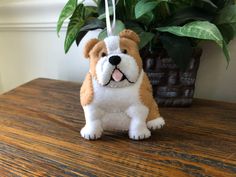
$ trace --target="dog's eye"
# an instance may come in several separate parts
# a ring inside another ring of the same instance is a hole
[[[126,49],[122,49],[122,51],[120,51],[124,54],[127,54],[127,50]]]
[[[101,56],[104,57],[108,55],[104,52],[102,52]]]

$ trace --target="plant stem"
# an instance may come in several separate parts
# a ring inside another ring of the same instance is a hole
[[[169,7],[169,6],[165,1],[165,6],[168,17],[169,16],[171,15]]]

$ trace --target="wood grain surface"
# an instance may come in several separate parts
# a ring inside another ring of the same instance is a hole
[[[160,108],[162,116],[166,119],[166,127],[153,133],[150,139],[142,141],[135,141],[129,140],[126,133],[112,132],[105,132],[101,140],[95,141],[88,141],[81,138],[79,133],[85,122],[83,112],[79,100],[79,93],[80,85],[75,83],[44,79],[37,79],[3,95],[0,98],[0,177],[29,176],[146,176],[171,176],[175,177],[194,176],[198,177],[209,176],[220,176],[218,177],[236,176],[236,104],[199,100],[195,100],[193,106],[189,108]]]

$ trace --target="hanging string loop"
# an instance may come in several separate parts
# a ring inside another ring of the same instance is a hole
[[[113,17],[113,21],[111,26],[110,14],[108,0],[105,0],[105,8],[106,20],[107,32],[107,36],[113,36],[114,34],[116,23],[116,5],[115,0],[111,0],[112,2]]]

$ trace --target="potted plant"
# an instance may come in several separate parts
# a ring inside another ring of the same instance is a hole
[[[199,59],[201,55],[201,50],[199,47],[199,42],[206,40],[214,41],[223,51],[228,65],[230,58],[227,48],[227,44],[232,40],[236,33],[236,6],[234,0],[128,0],[116,0],[117,18],[117,23],[115,30],[117,34],[125,28],[135,31],[139,36],[141,40],[140,45],[140,52],[143,59],[144,69],[147,73],[152,83],[154,96],[160,105],[175,106],[187,106],[191,104],[193,96],[196,76],[199,64]],[[62,25],[66,19],[70,17],[65,40],[65,52],[68,52],[72,44],[76,41],[77,46],[89,30],[102,29],[99,35],[101,39],[106,37],[106,33],[104,0],[94,0],[95,6],[84,6],[83,1],[79,2],[76,0],[69,0],[62,11],[58,21],[57,32],[59,33]]]

